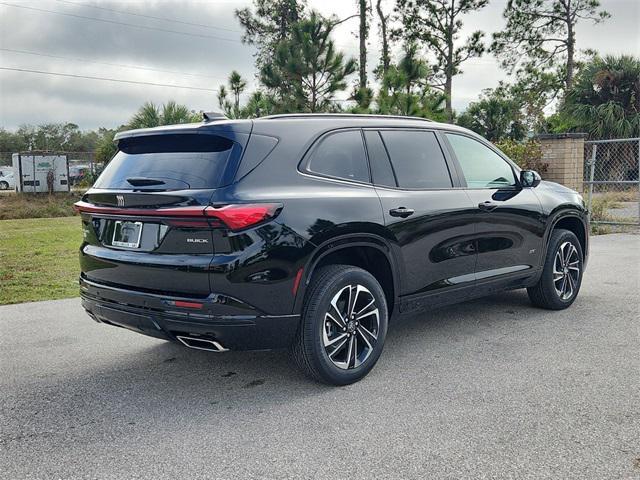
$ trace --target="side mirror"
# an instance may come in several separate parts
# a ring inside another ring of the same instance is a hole
[[[532,170],[522,170],[520,173],[520,180],[522,187],[527,187],[532,188],[537,186],[541,181],[541,177],[536,171]]]

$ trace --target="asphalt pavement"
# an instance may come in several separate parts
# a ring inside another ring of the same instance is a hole
[[[313,383],[297,372],[283,352],[228,353],[218,354],[196,351],[90,321],[76,299],[0,307],[0,479],[322,478],[519,479],[640,479],[640,235],[618,234],[592,238],[591,258],[579,298],[570,309],[555,313],[530,307],[525,291],[515,291],[393,322],[382,357],[370,376],[354,385],[337,389]]]

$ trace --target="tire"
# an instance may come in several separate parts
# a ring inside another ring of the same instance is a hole
[[[537,284],[527,289],[530,300],[534,306],[552,310],[561,310],[569,307],[576,299],[580,289],[583,273],[583,252],[579,241],[573,232],[562,229],[557,229],[552,232],[547,251],[543,271]]]
[[[346,385],[354,383],[365,377],[372,369],[381,355],[388,327],[388,312],[385,294],[375,277],[363,269],[347,265],[330,265],[321,268],[314,274],[305,296],[301,324],[292,348],[292,357],[305,374],[317,381],[333,385]],[[349,308],[353,298],[356,302]],[[350,312],[355,316],[348,318]]]
[[[9,188],[9,184],[5,181],[0,181],[0,190],[7,190]]]

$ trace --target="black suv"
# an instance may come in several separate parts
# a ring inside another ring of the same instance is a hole
[[[334,384],[348,384],[365,377],[381,355],[390,317],[511,289],[527,288],[533,305],[560,310],[572,304],[578,294],[588,252],[588,219],[581,195],[558,184],[543,182],[535,171],[521,170],[490,143],[466,129],[420,119],[365,115],[279,115],[250,120],[211,119],[195,124],[129,131],[117,135],[118,152],[94,185],[76,205],[82,216],[84,240],[80,250],[82,303],[90,316],[100,322],[209,351],[290,348],[298,364],[315,379]]]

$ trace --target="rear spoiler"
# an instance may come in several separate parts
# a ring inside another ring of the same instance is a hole
[[[219,119],[214,122],[209,122],[185,124],[171,125],[149,128],[127,130],[117,133],[114,137],[114,142],[118,143],[121,139],[142,136],[148,136],[168,134],[180,134],[184,133],[201,134],[210,134],[223,131],[250,134],[253,126],[253,120],[239,120]]]

